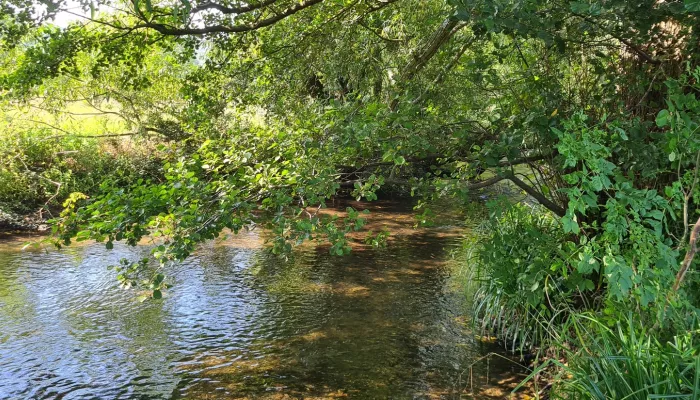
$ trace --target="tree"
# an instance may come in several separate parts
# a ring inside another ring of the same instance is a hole
[[[36,4],[19,2],[6,7],[19,15],[28,32],[20,49],[8,33],[2,37],[3,50],[18,61],[3,68],[2,93],[5,98],[30,100],[45,82],[67,76],[81,79],[80,87],[89,87],[118,70],[122,75],[110,82],[133,96],[119,98],[137,132],[157,132],[166,137],[159,150],[167,155],[160,176],[126,184],[105,179],[99,192],[84,203],[70,201],[55,230],[67,244],[72,238],[135,243],[145,235],[165,236],[165,243],[153,252],[162,263],[189,256],[195,245],[228,229],[236,231],[252,224],[260,212],[267,214],[270,228],[276,233],[275,251],[282,252],[298,241],[321,237],[331,240],[335,254],[349,250],[343,234],[363,225],[358,215],[341,222],[316,213],[329,199],[345,189],[358,198],[373,199],[380,187],[395,186],[424,197],[457,195],[508,180],[558,217],[575,250],[622,271],[612,281],[620,297],[630,292],[635,246],[624,222],[643,209],[637,233],[655,236],[659,225],[673,236],[689,226],[668,221],[662,211],[682,196],[686,206],[696,204],[695,189],[686,183],[697,167],[696,105],[688,97],[697,90],[694,72],[699,62],[696,1],[508,1],[328,0],[195,3],[177,2],[95,2],[94,15],[63,30],[41,25],[45,18],[29,11]],[[154,85],[147,54],[161,48],[185,65],[182,87],[171,93],[157,93],[169,104],[164,113],[159,100],[126,104]],[[650,255],[647,264],[678,258],[665,236],[647,242],[664,244],[667,251]],[[583,269],[581,282],[590,290],[603,271]],[[59,2],[46,9],[48,18],[66,5]],[[606,244],[600,247],[584,247],[595,236]],[[652,192],[644,203],[629,200]],[[612,210],[624,210],[614,225]],[[75,61],[87,59],[90,69]],[[652,291],[638,293],[646,300]]]

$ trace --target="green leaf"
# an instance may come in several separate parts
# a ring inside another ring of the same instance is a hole
[[[577,222],[567,215],[563,217],[562,216],[561,222],[562,220],[563,228],[565,233],[571,233],[578,234],[579,232],[579,227]]]
[[[623,129],[618,129],[617,131],[620,136],[621,139],[625,141],[629,140],[629,139],[626,133]]]
[[[584,13],[588,13],[590,9],[590,5],[586,3],[577,1],[574,1],[570,3],[570,7],[572,12],[580,14]]]
[[[666,186],[664,189],[664,191],[667,197],[672,198],[674,195],[674,191],[672,187],[670,186]]]
[[[460,8],[456,10],[455,16],[458,20],[467,21],[470,19],[470,16],[466,9],[462,8]]]
[[[157,274],[154,279],[153,282],[153,283],[155,286],[159,286],[163,281],[164,279],[164,275],[162,274]]]
[[[661,220],[663,219],[663,214],[661,211],[657,210],[652,210],[652,211],[648,213],[648,217],[653,218],[660,221]]]
[[[152,298],[157,300],[162,298],[162,294],[161,290],[154,290],[152,294]]]
[[[622,300],[629,292],[633,285],[633,270],[627,265],[622,257],[618,256],[605,256],[603,260],[610,284],[610,289],[611,295],[615,296],[618,300]]]
[[[700,12],[700,0],[685,0],[684,2],[685,8],[687,11],[692,12]]]
[[[580,254],[580,261],[577,266],[578,272],[584,275],[589,274],[594,271],[599,271],[599,262],[593,257],[589,254]]]
[[[75,236],[76,241],[84,241],[89,239],[90,237],[91,232],[88,230],[82,230],[84,231],[79,231]]]
[[[659,112],[656,118],[656,123],[658,127],[664,127],[668,125],[670,114],[668,110],[664,109]]]
[[[579,290],[593,290],[595,287],[594,282],[589,279],[585,279],[580,282],[579,282],[578,286]]]

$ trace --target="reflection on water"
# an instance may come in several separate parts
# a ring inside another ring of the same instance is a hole
[[[385,203],[374,204],[371,221],[376,231],[386,223],[394,234],[388,249],[374,250],[358,244],[349,257],[330,257],[327,247],[304,246],[286,263],[262,250],[260,232],[254,231],[229,240],[207,243],[189,260],[166,271],[174,285],[163,300],[139,303],[134,292],[120,289],[112,271],[104,268],[124,257],[135,259],[148,253],[147,247],[129,248],[120,245],[107,252],[102,245],[84,245],[57,251],[16,251],[16,242],[0,246],[0,399],[89,399],[360,398],[456,398],[473,390],[482,398],[502,398],[503,394],[492,387],[502,380],[512,385],[521,378],[514,364],[493,360],[468,367],[491,349],[475,341],[463,319],[463,295],[447,290],[450,276],[449,251],[458,243],[460,229],[445,227],[413,231],[409,209]]]

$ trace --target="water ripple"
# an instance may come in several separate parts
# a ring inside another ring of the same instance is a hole
[[[412,231],[409,213],[384,208],[377,217],[404,229],[387,250],[372,250],[359,246],[349,257],[330,257],[326,248],[309,246],[296,253],[290,262],[284,262],[260,249],[256,232],[230,242],[205,244],[192,258],[165,271],[174,284],[162,301],[139,302],[134,292],[118,288],[114,272],[105,268],[123,258],[136,259],[148,254],[149,248],[117,246],[111,252],[96,244],[46,252],[0,250],[0,399],[176,399],[262,397],[278,394],[326,396],[345,393],[357,398],[415,397],[429,392],[449,393],[462,370],[484,352],[455,320],[463,310],[461,297],[447,290],[449,250],[459,242],[454,230]]]

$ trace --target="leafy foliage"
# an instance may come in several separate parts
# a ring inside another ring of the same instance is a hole
[[[693,319],[698,307],[695,296],[677,298],[670,292],[679,271],[689,226],[688,217],[697,203],[697,167],[692,158],[699,153],[697,129],[698,114],[693,111],[698,104],[692,89],[687,93],[687,76],[666,83],[671,89],[667,103],[671,111],[662,109],[656,125],[668,126],[672,115],[680,126],[662,134],[649,132],[644,135],[646,147],[651,149],[655,159],[646,165],[635,165],[637,145],[630,137],[644,131],[650,125],[642,121],[604,118],[597,124],[591,124],[587,116],[580,112],[551,130],[556,135],[563,182],[567,185],[560,189],[568,201],[566,213],[557,223],[538,212],[505,203],[498,204],[491,218],[478,259],[488,283],[482,290],[476,302],[477,311],[487,328],[497,331],[519,343],[549,345],[558,335],[549,336],[565,323],[572,311],[591,310],[603,307],[602,321],[613,325],[627,310],[634,309],[643,317],[664,325],[668,299],[672,297],[678,313],[684,308],[687,314],[673,316],[684,321]],[[678,170],[673,176],[667,172]]]
[[[477,291],[473,305],[476,318],[480,321],[480,328],[487,333],[494,332],[507,343],[511,350],[526,351],[535,346],[547,346],[554,335],[576,309],[593,306],[591,297],[584,294],[595,289],[591,278],[591,270],[581,271],[577,264],[589,269],[590,261],[583,258],[579,261],[576,257],[576,245],[567,241],[561,224],[540,208],[517,204],[501,200],[489,204],[491,211],[489,220],[479,229],[481,233],[476,252],[477,267],[484,283]]]
[[[59,209],[63,200],[72,192],[93,192],[107,176],[123,181],[135,175],[153,173],[153,160],[147,160],[141,152],[118,144],[101,144],[93,139],[74,137],[53,137],[47,129],[33,128],[27,131],[19,130],[6,130],[4,135],[0,136],[0,207],[8,211],[25,214],[32,213],[40,209],[44,212]]]

